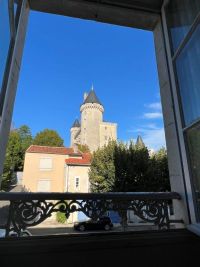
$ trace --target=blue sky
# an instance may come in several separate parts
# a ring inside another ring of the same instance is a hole
[[[79,111],[84,92],[88,92],[93,84],[95,92],[105,107],[104,120],[118,123],[118,139],[125,141],[136,138],[139,133],[150,148],[157,149],[165,144],[162,117],[159,94],[159,87],[153,39],[153,35],[151,32],[90,21],[59,16],[35,12],[31,12],[25,46],[14,112],[13,121],[15,128],[27,123],[34,135],[45,128],[56,130],[65,141],[65,145],[69,147],[70,137],[70,128],[75,118],[81,116]]]

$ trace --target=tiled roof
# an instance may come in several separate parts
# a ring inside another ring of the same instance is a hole
[[[137,138],[136,145],[141,147],[145,147],[145,145],[143,141],[141,136],[139,135]]]
[[[79,121],[80,120],[76,119],[73,124],[71,128],[76,127],[80,127],[81,126]]]
[[[31,145],[26,151],[28,153],[35,153],[52,154],[57,154],[64,155],[75,154],[73,148],[59,147],[42,146],[35,145]]]
[[[69,165],[90,165],[91,163],[91,154],[89,153],[83,153],[82,156],[81,160],[79,157],[79,159],[77,158],[70,158],[65,160],[65,163]]]
[[[90,103],[96,103],[102,105],[97,96],[96,95],[94,90],[91,90],[85,100],[83,104]]]

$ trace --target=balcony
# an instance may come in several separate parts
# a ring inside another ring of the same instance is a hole
[[[22,266],[54,266],[65,262],[67,266],[122,266],[131,262],[138,263],[142,266],[191,266],[192,262],[198,258],[198,250],[200,243],[200,238],[185,229],[175,229],[173,226],[184,222],[181,220],[172,220],[169,211],[169,207],[173,200],[179,201],[181,199],[179,193],[104,193],[100,194],[72,193],[0,193],[0,202],[9,201],[9,213],[7,222],[5,225],[7,238],[0,238],[0,254],[2,266],[10,266],[14,264]],[[125,232],[96,233],[61,235],[37,236],[29,236],[25,237],[21,236],[23,230],[42,223],[54,213],[58,211],[64,213],[67,217],[74,212],[81,211],[94,220],[103,215],[107,211],[118,211],[122,218],[122,223],[126,228],[126,214],[127,210],[132,210],[140,218],[144,221],[154,224],[157,230],[145,231],[129,231],[127,228]],[[13,237],[9,236],[11,232],[15,232],[17,236]]]
[[[0,201],[9,201],[9,209],[7,221],[4,226],[6,230],[6,236],[8,237],[11,232],[16,234],[18,237],[27,228],[38,225],[58,211],[64,214],[68,219],[71,213],[78,212],[83,212],[88,217],[94,220],[94,221],[111,211],[117,212],[121,218],[121,223],[125,231],[127,224],[127,211],[131,211],[144,222],[150,223],[157,227],[157,229],[170,229],[171,223],[183,223],[182,220],[172,220],[170,217],[170,207],[172,204],[172,200],[180,200],[180,195],[177,193],[29,193],[24,192],[20,193],[0,193]]]

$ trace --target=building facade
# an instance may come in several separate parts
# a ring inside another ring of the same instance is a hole
[[[33,192],[85,192],[85,193],[89,192],[89,181],[88,172],[89,170],[91,157],[90,154],[86,153],[75,152],[72,148],[59,147],[55,147],[41,146],[31,145],[26,152],[25,157],[24,169],[22,183],[26,190]]]
[[[54,147],[31,145],[26,152],[25,157],[23,176],[22,181],[22,185],[25,191],[34,192],[58,192],[62,193],[66,192],[75,193],[86,193],[90,192],[90,186],[88,173],[90,168],[91,160],[91,154],[87,153],[81,153],[76,151],[72,148],[60,147]],[[71,214],[67,221],[69,223],[73,223],[85,217],[81,212],[76,212]],[[56,214],[53,214],[46,222],[55,222],[56,218]]]
[[[80,144],[81,145],[87,145],[92,152],[103,146],[107,144],[109,140],[117,140],[117,123],[103,122],[103,116],[104,108],[96,95],[94,89],[93,91],[93,87],[89,94],[84,93],[84,101],[80,108],[81,116],[81,123],[77,118],[74,122],[71,128],[71,147],[75,147]]]

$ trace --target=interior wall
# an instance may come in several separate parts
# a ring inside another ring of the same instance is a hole
[[[187,209],[187,201],[184,180],[184,175],[182,165],[182,161],[179,142],[176,116],[174,108],[174,102],[172,93],[171,88],[171,83],[170,78],[165,44],[163,32],[162,21],[160,17],[160,20],[157,24],[154,30],[154,35],[155,47],[157,63],[159,79],[161,100],[162,105],[164,125],[168,157],[168,161],[170,178],[171,190],[177,192],[181,195],[182,201],[175,200],[174,203],[175,215],[176,219],[183,219],[186,224],[189,223],[189,217]]]

